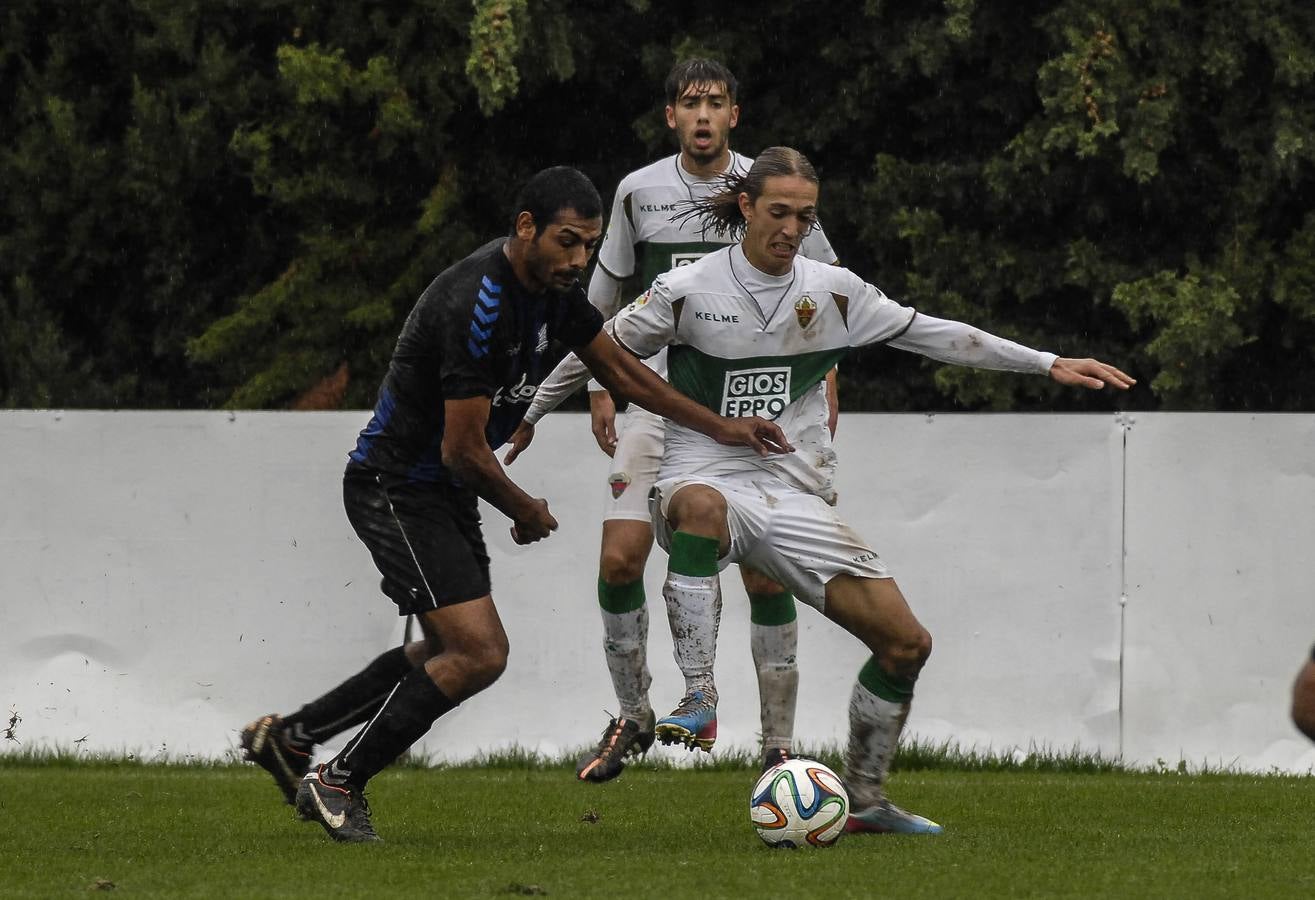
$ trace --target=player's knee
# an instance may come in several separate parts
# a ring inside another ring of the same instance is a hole
[[[425,638],[420,640],[410,641],[404,645],[404,653],[407,660],[414,669],[422,666],[431,658],[441,652],[441,648],[436,640]]]
[[[509,647],[505,634],[465,646],[460,653],[460,667],[468,696],[483,690],[495,683],[505,670],[509,654]]]
[[[599,577],[608,585],[617,586],[631,584],[643,578],[646,559],[631,552],[627,548],[621,547],[605,546],[600,555]]]
[[[477,657],[471,673],[473,681],[478,685],[480,690],[489,687],[502,675],[506,668],[508,657],[508,649],[505,643],[500,646],[493,646],[486,649]]]
[[[932,648],[932,637],[926,629],[920,628],[889,643],[880,654],[884,669],[903,678],[915,679],[929,658]]]
[[[785,592],[786,588],[769,577],[755,570],[742,565],[740,569],[742,579],[746,592],[751,595],[777,595]]]
[[[670,525],[675,529],[708,536],[719,535],[725,531],[727,508],[725,500],[719,492],[702,485],[691,485],[678,491],[669,504],[667,518]]]

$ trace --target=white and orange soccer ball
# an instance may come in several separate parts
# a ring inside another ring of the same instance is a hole
[[[824,847],[832,845],[843,834],[849,811],[849,800],[841,780],[830,768],[814,760],[793,757],[770,769],[759,778],[753,789],[750,800],[750,813],[753,826],[764,842],[773,847]]]

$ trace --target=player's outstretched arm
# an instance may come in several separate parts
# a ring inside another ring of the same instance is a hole
[[[1135,384],[1135,380],[1115,367],[1093,359],[1070,359],[1039,351],[1000,337],[959,321],[943,319],[916,313],[900,334],[888,341],[889,346],[918,353],[939,361],[978,368],[1025,373],[1045,373],[1061,384],[1098,389],[1108,385],[1124,391]]]
[[[1083,387],[1096,390],[1102,389],[1106,384],[1125,391],[1135,384],[1136,380],[1111,365],[1089,358],[1083,359],[1057,358],[1049,370],[1050,377],[1060,384]]]
[[[726,418],[717,414],[679,393],[631,354],[620,347],[604,330],[585,347],[576,348],[576,352],[603,385],[615,395],[624,396],[650,411],[705,434],[722,444],[749,446],[760,454],[792,452],[793,448],[777,424],[758,417]]]
[[[512,537],[519,544],[528,544],[548,537],[558,524],[549,511],[546,501],[529,495],[507,477],[484,436],[492,403],[488,396],[445,401],[445,425],[441,451],[443,464],[474,489],[477,494],[513,520]]]

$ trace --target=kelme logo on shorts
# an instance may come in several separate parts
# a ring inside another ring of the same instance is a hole
[[[728,417],[760,416],[773,418],[781,414],[790,400],[791,371],[788,367],[776,368],[760,368],[726,372],[721,414]]]

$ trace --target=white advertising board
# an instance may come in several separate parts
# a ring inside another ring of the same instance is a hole
[[[936,643],[909,720],[911,735],[983,749],[1078,748],[1145,764],[1160,759],[1306,771],[1315,757],[1286,720],[1287,689],[1315,633],[1315,616],[1304,594],[1302,545],[1315,523],[1309,451],[1315,416],[853,415],[841,418],[840,508],[884,558]],[[341,508],[341,466],[367,413],[76,412],[0,411],[0,442],[10,462],[0,480],[0,704],[21,718],[13,733],[24,745],[77,746],[99,752],[215,756],[235,747],[237,727],[263,712],[290,710],[347,677],[400,638],[401,626]],[[514,746],[552,754],[593,741],[614,703],[602,652],[595,588],[601,507],[608,469],[581,415],[560,414],[541,423],[536,444],[512,471],[527,490],[547,498],[562,527],[548,542],[515,547],[499,512],[484,509],[494,591],[513,651],[502,680],[440,721],[421,744],[434,757],[460,759]],[[799,741],[814,745],[843,738],[849,688],[867,653],[820,615],[801,605]],[[748,636],[748,605],[737,575],[728,572],[718,661],[720,746],[752,748],[759,728]],[[666,556],[656,550],[648,569],[654,702],[661,713],[683,693],[659,594]]]

